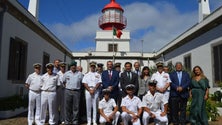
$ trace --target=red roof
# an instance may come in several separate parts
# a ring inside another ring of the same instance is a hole
[[[102,10],[102,12],[107,9],[112,9],[110,8],[116,9],[120,9],[118,10],[124,11],[121,6],[117,3],[116,4],[115,0],[110,0],[110,3],[105,6]]]

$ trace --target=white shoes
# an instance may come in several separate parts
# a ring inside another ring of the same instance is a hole
[[[97,123],[95,122],[93,122],[93,125],[97,125]],[[91,125],[90,121],[89,123],[88,121],[87,125]]]

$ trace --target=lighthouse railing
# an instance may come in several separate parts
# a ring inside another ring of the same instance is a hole
[[[118,14],[111,14],[107,15],[104,15],[100,17],[99,18],[99,23],[98,21],[99,25],[102,25],[108,23],[118,23],[122,24],[126,26],[127,25],[127,21],[126,17],[122,16]]]

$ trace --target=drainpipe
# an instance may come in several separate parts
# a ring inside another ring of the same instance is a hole
[[[3,36],[3,26],[4,18],[4,14],[7,10],[8,9],[7,4],[6,5],[7,0],[4,0],[0,2],[0,68],[1,66],[1,54],[3,53],[2,50]]]

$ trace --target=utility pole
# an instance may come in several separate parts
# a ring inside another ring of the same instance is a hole
[[[142,45],[141,50],[141,54],[143,57],[143,44],[144,40],[141,40],[141,45]]]

